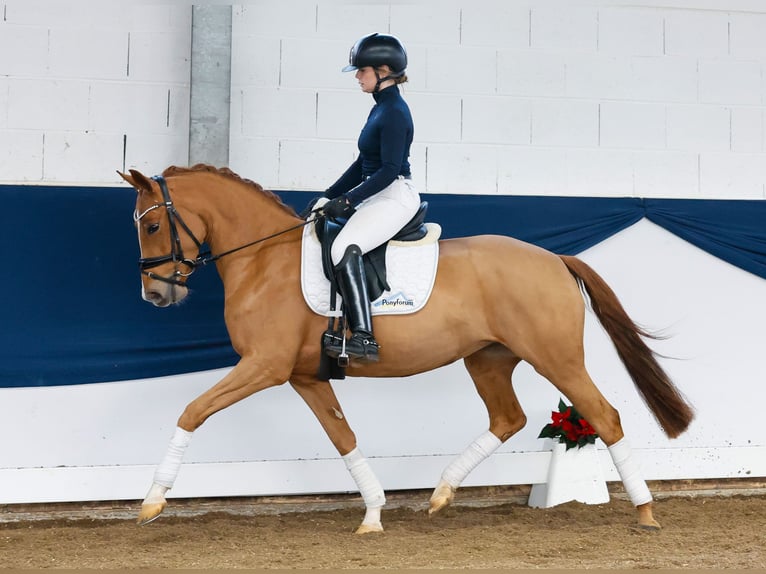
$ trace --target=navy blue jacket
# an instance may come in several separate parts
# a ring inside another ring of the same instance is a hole
[[[373,94],[376,104],[372,109],[358,139],[359,156],[339,179],[325,191],[325,196],[332,199],[346,193],[350,203],[355,206],[387,187],[399,176],[410,177],[409,154],[414,132],[412,117],[408,106],[401,96],[397,84]]]

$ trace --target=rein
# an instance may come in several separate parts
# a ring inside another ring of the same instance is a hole
[[[140,213],[135,210],[133,220],[137,223],[148,213],[158,208],[165,207],[167,213],[170,231],[170,253],[166,255],[146,258],[141,257],[138,262],[141,273],[151,278],[174,285],[183,286],[184,282],[179,279],[188,277],[198,268],[220,259],[226,256],[289,232],[307,225],[311,221],[307,221],[218,254],[213,254],[209,251],[202,252],[203,243],[198,240],[176,209],[171,198],[165,178],[161,176],[152,176],[152,180],[158,183],[163,197],[163,203],[157,203]],[[179,224],[201,252],[192,260],[184,256],[178,229]],[[172,277],[165,277],[147,270],[172,261],[176,266]],[[180,263],[190,269],[186,274],[177,267]]]

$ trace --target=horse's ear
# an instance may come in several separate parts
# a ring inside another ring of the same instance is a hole
[[[129,174],[125,174],[119,171],[116,172],[127,182],[139,192],[145,191],[146,192],[150,192],[152,188],[150,180],[137,170],[130,169]]]

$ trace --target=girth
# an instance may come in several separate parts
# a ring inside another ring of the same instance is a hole
[[[374,302],[384,291],[391,290],[387,282],[386,257],[387,241],[363,256],[370,300]],[[318,217],[315,223],[315,231],[321,245],[322,255],[322,263],[324,274],[334,287],[335,282],[331,252],[331,246],[347,220],[334,221],[326,217]],[[391,240],[402,241],[417,241],[427,236],[427,229],[425,225],[425,218],[428,206],[428,202],[423,201],[415,215]]]

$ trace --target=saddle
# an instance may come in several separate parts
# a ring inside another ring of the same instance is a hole
[[[326,217],[318,217],[315,221],[315,231],[321,246],[322,269],[331,286],[331,308],[335,309],[338,290],[331,255],[331,247],[347,220],[331,220]],[[387,281],[386,260],[388,241],[362,256],[370,301],[375,301],[385,291],[390,289]],[[327,330],[322,335],[322,351],[317,376],[320,380],[345,379],[345,369],[348,365],[348,359],[332,361],[324,351],[325,347],[332,341],[337,342],[345,336],[343,322],[338,321],[338,317],[330,316]],[[414,217],[390,239],[402,242],[421,240],[429,233],[425,221],[428,203],[422,202]]]
[[[385,291],[390,289],[387,281],[386,262],[387,241],[363,256],[370,301],[374,301]],[[321,245],[321,255],[323,272],[332,285],[332,289],[336,292],[337,288],[335,280],[331,252],[332,244],[343,227],[347,220],[331,220],[326,217],[318,217],[315,222],[315,231]],[[425,221],[428,203],[424,201],[420,205],[418,210],[411,220],[390,239],[402,242],[411,241],[417,241],[425,237],[428,233]]]

